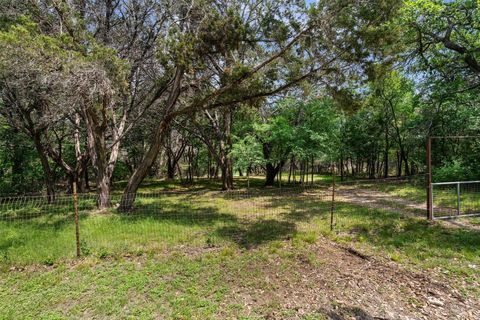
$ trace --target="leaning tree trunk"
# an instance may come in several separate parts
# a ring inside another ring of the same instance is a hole
[[[47,199],[48,203],[53,202],[55,197],[54,180],[53,176],[48,159],[47,153],[44,147],[41,142],[40,135],[35,134],[33,138],[36,150],[39,156],[44,174],[44,180],[47,191]]]
[[[168,98],[164,117],[154,133],[153,140],[146,154],[130,178],[123,193],[119,209],[121,211],[129,211],[133,209],[133,204],[135,200],[137,191],[142,181],[146,177],[151,166],[152,166],[156,159],[166,136],[166,133],[169,128],[173,118],[171,111],[175,105],[180,93],[181,82],[183,75],[183,68],[178,68],[175,74],[173,86]]]
[[[165,134],[169,127],[172,119],[167,117],[162,120],[156,131],[154,136],[154,140],[151,144],[145,156],[132,175],[129,180],[126,187],[123,192],[120,204],[119,211],[131,211],[136,198],[136,193],[140,185],[143,180],[147,175],[150,168],[154,162],[161,148],[163,142],[165,138]]]

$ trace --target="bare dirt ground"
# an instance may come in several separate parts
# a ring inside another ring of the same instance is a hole
[[[356,186],[342,186],[336,191],[337,195],[336,200],[340,201],[377,209],[382,209],[401,213],[408,216],[426,217],[426,204],[412,201],[404,198],[396,197],[388,193],[372,189],[366,189]],[[448,227],[457,227],[466,228],[474,230],[480,230],[480,226],[470,223],[469,218],[460,218],[458,219],[436,220],[441,224]]]
[[[262,314],[268,319],[418,319],[480,319],[480,301],[465,299],[454,287],[449,285],[447,279],[440,279],[436,275],[412,272],[391,261],[383,261],[370,257],[365,257],[352,250],[325,239],[321,240],[310,249],[318,261],[313,263],[311,257],[299,257],[298,262],[286,270],[282,270],[280,260],[269,260],[263,269],[270,271],[266,275],[268,286],[276,289],[274,290],[241,286],[236,282],[232,287],[232,299],[236,299],[255,315]]]

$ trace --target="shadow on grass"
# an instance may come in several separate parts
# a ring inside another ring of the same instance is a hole
[[[117,228],[126,233],[130,232],[140,234],[145,237],[141,232],[152,230],[156,232],[179,232],[192,233],[201,231],[203,235],[210,232],[221,238],[234,242],[244,248],[250,248],[272,241],[292,238],[300,227],[312,225],[318,232],[328,231],[328,219],[330,212],[330,196],[321,189],[309,188],[268,188],[257,191],[243,192],[180,192],[152,194],[139,197],[134,211],[127,214],[118,212],[113,208],[106,213],[92,211],[95,206],[94,198],[80,198],[81,222],[88,224],[91,232],[112,241],[121,241],[120,237],[115,238],[112,228]],[[410,257],[416,258],[441,257],[447,259],[459,255],[480,263],[480,231],[459,228],[447,228],[439,224],[431,224],[423,219],[406,217],[389,209],[385,210],[365,207],[357,204],[337,203],[335,212],[336,230],[340,236],[346,234],[350,238],[355,237],[364,242],[391,250],[398,250]],[[34,215],[29,208],[20,208],[24,212],[0,211],[0,218],[7,213],[13,215],[0,222],[0,251],[22,246],[26,241],[33,248],[36,242],[55,238],[59,231],[71,236],[74,243],[74,225],[73,212],[69,203],[64,203],[51,211],[47,205]],[[165,222],[165,228],[161,231],[157,227]],[[106,218],[95,220],[96,215]],[[146,222],[144,227],[135,224]],[[199,227],[195,231],[189,227]]]
[[[262,220],[247,222],[230,226],[225,226],[216,230],[217,235],[232,241],[236,243],[243,248],[248,249],[270,241],[290,239],[296,231],[296,225],[292,222],[270,219],[266,220]]]
[[[220,178],[213,179],[205,178],[197,178],[193,181],[165,180],[152,179],[146,180],[140,186],[139,192],[165,191],[180,190],[198,191],[201,190],[220,191],[222,188],[222,183]],[[246,177],[235,177],[235,189],[246,189],[248,184],[251,189],[280,189],[284,187],[299,187],[301,183],[292,181],[289,183],[284,180],[280,186],[277,181],[273,187],[265,187],[265,177],[261,176],[251,176],[248,183]],[[329,185],[331,182],[331,176],[315,175],[315,179],[314,184],[319,185]],[[125,187],[128,181],[119,181],[114,184],[114,193],[121,192]]]
[[[213,205],[201,206],[196,206],[192,203],[172,202],[164,202],[160,204],[145,204],[136,206],[132,212],[126,213],[122,213],[117,211],[113,212],[115,216],[126,222],[133,222],[148,219],[160,222],[169,222],[181,225],[185,225],[189,226],[194,225],[203,225],[214,224],[217,222],[236,222],[237,218],[235,215],[223,212]]]

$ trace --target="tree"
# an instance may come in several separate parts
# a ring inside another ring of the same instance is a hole
[[[44,179],[49,201],[54,199],[54,182],[53,175],[48,158],[48,152],[43,140],[51,126],[56,122],[61,120],[70,109],[60,107],[58,101],[62,99],[60,93],[62,89],[61,84],[65,79],[65,75],[61,71],[63,64],[62,60],[65,53],[61,48],[62,44],[61,40],[49,37],[42,37],[37,34],[36,25],[28,21],[24,21],[22,25],[14,25],[6,31],[0,32],[0,81],[1,97],[0,112],[12,127],[24,133],[32,139],[41,162],[44,173]]]
[[[372,92],[367,103],[376,104],[382,115],[385,133],[385,152],[384,163],[385,169],[384,176],[388,174],[388,154],[390,147],[390,138],[394,140],[399,149],[397,165],[397,175],[401,176],[403,164],[405,176],[410,174],[407,143],[408,145],[412,138],[416,133],[411,126],[417,115],[415,108],[415,104],[413,90],[413,83],[401,75],[397,72],[390,72],[381,76],[372,83]]]
[[[166,90],[164,113],[148,151],[129,181],[124,192],[121,208],[125,210],[131,209],[135,197],[135,193],[156,157],[170,125],[175,117],[192,114],[206,109],[212,109],[243,102],[257,100],[283,91],[302,81],[332,69],[338,57],[336,54],[315,56],[313,52],[326,50],[325,45],[315,45],[311,51],[312,55],[306,57],[303,51],[315,35],[316,22],[304,24],[295,21],[292,6],[286,7],[277,2],[240,2],[224,2],[220,7],[211,6],[205,3],[200,7],[184,4],[191,14],[184,16],[182,12],[172,15],[182,17],[180,21],[172,21],[172,33],[175,39],[166,39],[167,44],[163,57],[173,68],[170,84]],[[314,21],[324,21],[333,19],[336,8],[325,7],[322,12],[326,15]],[[290,65],[290,68],[282,69],[283,65]],[[224,33],[218,34],[218,29],[223,29]],[[285,16],[290,18],[285,23]]]
[[[270,114],[264,118],[264,122],[255,126],[256,135],[263,147],[266,177],[265,185],[269,186],[273,185],[274,180],[289,158],[293,167],[298,160],[302,168],[301,177],[302,183],[306,177],[308,165],[313,170],[313,162],[323,157],[331,160],[335,159],[335,148],[338,144],[339,118],[331,99],[324,97],[322,98],[312,98],[302,101],[291,98],[283,101],[269,110]]]
[[[164,165],[172,169],[179,156],[188,162],[190,178],[201,151],[194,143],[187,143],[183,154],[181,141],[178,145],[168,139],[181,122],[201,124],[204,142],[223,173],[225,189],[233,187],[232,139],[238,108],[271,104],[287,95],[297,96],[307,85],[327,88],[340,93],[346,82],[364,82],[366,69],[377,59],[378,50],[369,44],[378,44],[385,33],[380,27],[397,8],[397,0],[359,0],[350,2],[327,0],[308,6],[300,2],[282,1],[187,1],[129,0],[39,1],[20,2],[5,0],[1,10],[1,29],[6,35],[17,27],[24,27],[28,35],[25,44],[18,42],[8,49],[14,54],[15,46],[27,49],[39,47],[47,58],[35,57],[39,74],[51,78],[48,89],[38,81],[24,92],[32,97],[39,93],[51,92],[51,96],[43,100],[46,110],[56,117],[41,134],[41,146],[50,161],[63,168],[68,179],[75,181],[92,167],[96,177],[100,208],[108,207],[110,187],[117,162],[127,163],[132,173],[124,192],[121,210],[132,209],[136,191],[145,177]],[[268,143],[263,145],[264,156],[272,160],[265,163],[270,181],[281,167]],[[294,150],[303,161],[316,155],[302,147]],[[316,144],[311,132],[304,128],[301,139]],[[156,158],[164,149],[172,161],[161,162]],[[16,56],[5,53],[5,66]],[[15,97],[9,100],[13,106],[19,100]],[[193,133],[181,127],[188,136]]]
[[[57,52],[63,52],[61,63],[64,78],[70,87],[65,89],[66,96],[55,100],[67,103],[66,98],[75,105],[74,115],[68,120],[74,134],[75,145],[80,146],[79,140],[86,140],[87,153],[96,174],[100,208],[109,206],[109,192],[111,177],[118,158],[121,142],[137,121],[153,103],[155,94],[151,84],[159,79],[150,77],[145,71],[146,66],[151,72],[158,67],[154,55],[157,38],[163,25],[164,20],[159,14],[157,1],[120,1],[116,0],[94,1],[85,1],[44,1],[21,3],[7,1],[1,11],[6,27],[23,24],[22,15],[28,16],[36,27],[28,30],[35,33],[34,38],[47,39],[57,46]],[[55,149],[51,143],[46,143],[51,157],[75,179],[80,174],[60,156],[60,146]],[[76,155],[83,160],[76,163],[86,163],[83,150]]]
[[[418,60],[420,68],[450,81],[464,81],[468,86],[479,86],[480,64],[480,53],[478,49],[480,42],[480,15],[477,1],[456,0],[447,2],[438,0],[422,0],[420,1],[406,1],[401,13],[402,24],[407,26],[406,40],[413,44],[414,53]]]
[[[232,146],[232,150],[229,155],[232,157],[236,167],[241,170],[245,170],[247,178],[247,187],[250,188],[250,172],[253,167],[262,165],[264,161],[263,162],[262,148],[255,137],[251,135],[247,135],[242,138],[236,137],[234,142]]]

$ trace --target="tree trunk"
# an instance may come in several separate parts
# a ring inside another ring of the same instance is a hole
[[[313,186],[314,180],[314,158],[312,155],[311,160],[311,183]]]
[[[33,137],[34,143],[41,162],[44,175],[44,180],[47,192],[47,199],[48,203],[54,202],[55,195],[54,180],[53,176],[48,160],[47,152],[41,142],[40,136],[36,133]]]
[[[92,163],[96,176],[97,206],[100,210],[108,208],[111,204],[110,199],[110,178],[107,171],[108,168],[106,144],[105,139],[105,126],[101,125],[94,110],[87,110],[86,113],[87,117],[86,121],[87,133],[87,143]]]
[[[294,157],[292,155],[290,162],[289,171],[288,180],[289,185],[291,181],[292,171],[293,173],[294,161]]]
[[[386,123],[385,128],[385,141],[384,160],[384,171],[383,175],[385,179],[386,178],[388,177],[389,165],[389,147],[390,149],[389,143],[389,139],[388,126]]]
[[[279,168],[279,166],[274,166],[270,163],[267,163],[266,166],[266,177],[265,186],[273,186],[275,181],[275,178],[278,172]]]
[[[340,161],[340,175],[341,181],[344,181],[344,165],[343,154],[341,154]]]
[[[170,180],[174,180],[175,176],[175,167],[176,167],[174,162],[171,156],[167,153],[167,179]]]
[[[222,190],[229,190],[228,175],[228,170],[226,165],[222,165],[221,168],[222,187]]]
[[[135,200],[137,191],[141,183],[148,173],[149,169],[154,162],[161,148],[163,140],[165,139],[165,135],[166,131],[170,125],[172,118],[167,117],[162,120],[156,131],[154,136],[154,140],[151,144],[144,158],[140,163],[130,178],[123,192],[120,204],[119,210],[124,211],[129,211],[133,209],[133,204]]]
[[[142,181],[147,175],[150,168],[155,161],[165,139],[166,133],[170,126],[173,119],[170,113],[176,103],[180,93],[181,82],[183,75],[183,68],[178,68],[175,73],[174,82],[172,89],[167,100],[165,115],[154,134],[153,139],[148,150],[143,159],[130,178],[125,189],[124,190],[120,204],[119,211],[129,211],[133,209],[133,204],[135,200],[137,191]]]
[[[227,159],[227,163],[228,171],[227,180],[229,187],[230,190],[233,190],[234,188],[234,179],[233,181],[234,173],[232,160],[230,157]]]
[[[400,177],[401,175],[402,170],[402,166],[403,156],[402,158],[399,151],[396,152],[397,158],[397,177]]]
[[[231,136],[232,114],[230,107],[224,110],[223,121],[223,134],[219,134],[220,142],[220,154],[222,170],[222,190],[230,190],[234,188],[233,175],[233,165],[232,160],[229,154],[232,145]]]
[[[90,191],[89,178],[88,168],[88,164],[87,164],[84,171],[84,179],[85,189],[87,192]]]
[[[402,153],[404,164],[405,172],[404,170],[405,176],[409,175],[410,171],[409,166],[409,164],[406,153],[404,150]]]
[[[226,157],[227,156],[222,156],[222,161],[219,165],[221,168],[222,189],[223,190],[230,190],[234,189],[233,174],[233,165],[231,159]]]

